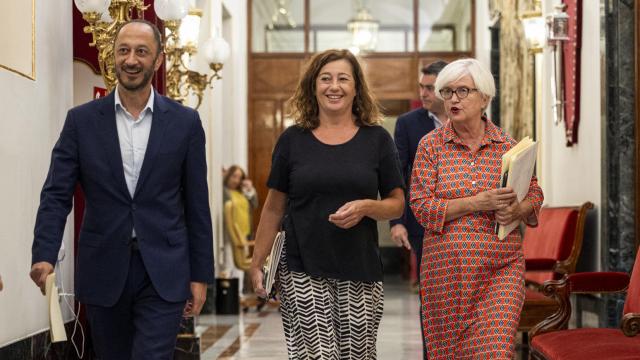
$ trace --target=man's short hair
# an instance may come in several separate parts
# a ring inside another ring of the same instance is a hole
[[[114,46],[117,38],[122,28],[127,25],[133,23],[140,23],[145,24],[151,28],[153,32],[155,41],[157,48],[157,54],[159,54],[163,51],[162,40],[162,36],[157,26],[154,24],[144,19],[133,19],[124,23],[118,28],[114,37]]]
[[[422,68],[421,71],[422,75],[433,75],[437,76],[440,72],[448,63],[444,61],[440,60],[438,60]]]

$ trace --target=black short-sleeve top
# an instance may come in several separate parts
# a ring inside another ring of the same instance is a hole
[[[332,279],[371,282],[382,281],[383,274],[379,251],[377,225],[374,219],[367,217],[350,229],[341,229],[329,221],[329,216],[347,202],[362,199],[377,199],[379,195],[383,198],[396,188],[404,188],[397,151],[390,134],[380,126],[362,126],[349,141],[338,145],[328,145],[317,139],[311,131],[297,126],[291,126],[280,136],[273,152],[271,172],[267,183],[267,187],[286,193],[288,198],[287,210],[283,226],[286,233],[286,250],[289,271],[303,272],[309,275]]]

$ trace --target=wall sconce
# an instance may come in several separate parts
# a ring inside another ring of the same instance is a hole
[[[352,35],[352,46],[351,51],[357,54],[361,51],[374,51],[377,43],[379,25],[379,21],[375,20],[367,8],[363,4],[361,0],[357,2],[358,9],[355,17],[350,20],[347,25],[348,30]]]
[[[540,9],[540,1],[535,1],[535,10],[523,12],[520,16],[524,31],[525,37],[529,51],[534,54],[542,52],[545,44],[545,22]]]
[[[204,45],[205,51],[204,56],[214,73],[209,76],[190,69],[187,65],[192,56],[196,54],[198,50],[199,27],[202,11],[198,9],[187,10],[188,6],[188,0],[155,0],[155,7],[157,16],[163,20],[167,31],[165,43],[165,51],[167,62],[167,95],[177,101],[183,102],[190,93],[196,94],[197,100],[196,110],[201,104],[205,89],[212,86],[213,79],[221,79],[219,72],[230,54],[229,44],[221,37],[210,38]]]
[[[167,62],[167,95],[176,100],[182,102],[190,93],[194,93],[198,99],[196,109],[200,106],[205,89],[212,85],[213,79],[221,79],[219,73],[230,54],[230,49],[228,43],[220,37],[210,39],[205,45],[206,50],[204,54],[213,72],[210,76],[191,70],[185,65],[197,52],[200,22],[202,11],[198,9],[189,9],[189,0],[154,0],[154,6],[157,16],[162,19],[168,31],[165,37],[164,45]],[[85,33],[92,33],[93,40],[90,46],[97,48],[99,64],[105,85],[109,92],[113,90],[118,82],[115,73],[113,42],[116,32],[122,24],[130,20],[132,10],[136,10],[138,19],[149,6],[144,6],[143,0],[74,0],[76,6],[82,13],[84,19],[90,24],[84,28]]]
[[[149,7],[144,5],[143,0],[74,0],[75,5],[83,13],[83,18],[87,21],[89,25],[84,27],[84,33],[92,33],[92,41],[89,45],[97,48],[99,65],[103,79],[108,91],[112,91],[117,83],[115,72],[113,41],[116,32],[121,25],[131,19],[130,14],[132,10],[136,10],[139,18],[143,11]]]
[[[569,28],[568,24],[569,16],[565,11],[566,5],[562,4],[555,6],[555,12],[546,18],[547,34],[547,39],[548,45],[552,47],[552,86],[551,91],[554,102],[552,106],[554,124],[557,125],[564,120],[564,87],[562,70],[563,66],[562,49],[563,51],[563,42],[569,40],[568,32]]]
[[[562,4],[560,5],[556,5],[555,8],[556,12],[548,16],[547,17],[547,21],[548,39],[551,44],[556,44],[560,41],[569,41],[569,24],[568,26],[569,16],[565,11],[566,5]]]

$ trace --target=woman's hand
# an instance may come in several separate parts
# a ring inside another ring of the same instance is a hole
[[[263,298],[267,298],[268,295],[265,290],[263,286],[263,277],[264,275],[261,268],[251,267],[249,271],[250,276],[253,287],[254,293],[259,297]]]
[[[356,200],[354,201],[348,202],[341,207],[333,214],[329,215],[329,221],[339,227],[343,229],[348,229],[358,224],[366,214],[366,204],[367,200]]]
[[[244,192],[245,191],[252,191],[254,188],[251,180],[247,179],[243,179],[245,180],[242,180],[241,186]]]
[[[515,201],[517,205],[517,195],[511,188],[508,187],[504,188],[494,189],[481,192],[476,195],[472,198],[472,202],[474,211],[491,211],[504,209],[511,205]]]
[[[495,212],[495,217],[498,224],[503,225],[507,225],[515,221],[518,221],[522,219],[522,214],[520,204],[515,198],[510,204],[503,208]]]

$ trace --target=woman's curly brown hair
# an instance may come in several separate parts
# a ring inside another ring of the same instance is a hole
[[[322,68],[327,64],[331,62],[344,59],[348,61],[351,65],[355,84],[355,90],[356,94],[352,106],[352,112],[358,126],[369,126],[381,124],[381,116],[378,104],[373,94],[368,87],[364,73],[359,62],[353,54],[347,50],[343,50],[331,49],[315,55],[310,61],[298,84],[295,93],[288,101],[291,111],[290,116],[295,119],[296,125],[306,129],[316,129],[319,125],[319,108],[315,93],[316,89],[316,80]]]

